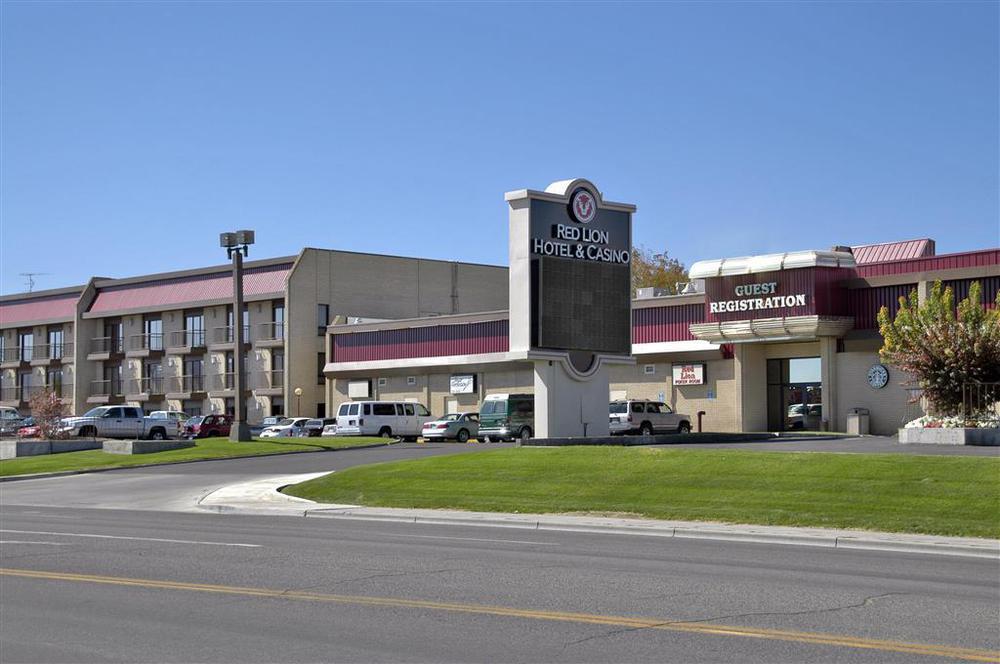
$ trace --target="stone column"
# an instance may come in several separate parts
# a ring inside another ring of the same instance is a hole
[[[821,426],[822,430],[838,431],[838,416],[836,395],[837,385],[836,363],[837,337],[820,337],[821,378],[822,388],[822,419]]]

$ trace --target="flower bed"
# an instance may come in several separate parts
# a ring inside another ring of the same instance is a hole
[[[899,443],[910,443],[968,445],[1000,445],[1000,420],[968,420],[959,416],[942,417],[926,415],[906,423],[899,431]]]

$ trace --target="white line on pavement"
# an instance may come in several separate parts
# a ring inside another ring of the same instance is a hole
[[[76,537],[110,539],[186,544],[224,546],[228,546],[250,548],[260,548],[262,545],[254,544],[200,541],[137,537],[74,533],[39,531],[26,531],[20,530],[0,529],[0,532],[11,533]]]
[[[7,544],[39,544],[43,545],[64,546],[68,546],[72,544],[68,543],[43,541],[14,540],[0,540],[0,545]]]
[[[537,545],[552,546],[560,546],[559,543],[502,539],[467,538],[463,537],[433,536],[425,535],[399,534],[393,534],[393,536],[404,537],[434,539],[455,540],[498,543],[527,544]]]

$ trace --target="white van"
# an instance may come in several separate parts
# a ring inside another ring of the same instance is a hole
[[[337,415],[337,436],[344,435],[378,436],[386,438],[396,437],[415,440],[421,433],[423,424],[433,419],[431,413],[420,403],[408,402],[360,401],[340,404]]]

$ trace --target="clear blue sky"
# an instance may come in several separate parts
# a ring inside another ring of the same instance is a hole
[[[10,2],[2,2],[2,216],[0,292],[23,291],[21,272],[45,272],[36,289],[82,283],[89,275],[124,276],[225,262],[216,233],[244,227],[258,231],[252,259],[291,254],[310,246],[506,264],[507,219],[503,192],[581,175],[596,181],[608,199],[636,203],[634,240],[690,263],[698,259],[932,236],[940,253],[1000,246],[1000,66],[1000,6],[997,2],[516,4],[134,2]]]

